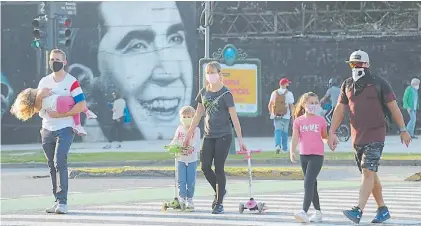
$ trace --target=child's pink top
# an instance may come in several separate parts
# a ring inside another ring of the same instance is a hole
[[[327,125],[325,119],[321,116],[316,115],[307,117],[303,115],[295,119],[293,128],[299,132],[299,145],[300,155],[324,155],[324,144],[322,140],[322,135],[324,131],[327,131]]]

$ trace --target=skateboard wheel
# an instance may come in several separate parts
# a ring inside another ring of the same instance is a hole
[[[239,204],[239,213],[242,214],[243,213],[245,208],[244,205],[245,204]]]
[[[161,209],[164,213],[166,211],[168,207],[167,203],[163,203],[162,205],[162,209]]]
[[[257,206],[259,214],[260,212],[261,214],[264,210],[264,205],[266,204],[262,203],[258,203]]]

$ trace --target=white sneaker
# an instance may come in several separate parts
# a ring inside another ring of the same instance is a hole
[[[87,133],[81,125],[76,125],[78,126],[74,126],[74,128],[73,128],[77,135],[82,136],[86,136],[87,134]]]
[[[190,198],[187,200],[187,204],[186,209],[193,210],[194,210],[194,204],[192,198]]]
[[[310,217],[310,222],[322,222],[322,214],[320,210],[316,210],[314,214]]]
[[[307,214],[304,210],[300,210],[302,211],[296,213],[294,216],[298,222],[303,223],[309,223],[309,218]]]
[[[45,209],[45,212],[50,213],[55,213],[55,211],[57,207],[58,204],[56,202],[53,206]]]
[[[110,149],[111,148],[111,144],[108,144],[104,146],[103,149]]]
[[[96,119],[97,117],[97,115],[90,110],[87,110],[86,113],[85,113],[88,119]]]
[[[67,204],[58,204],[56,210],[55,208],[55,213],[60,214],[66,214],[68,212],[68,208]]]

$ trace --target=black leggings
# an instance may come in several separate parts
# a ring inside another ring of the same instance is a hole
[[[111,129],[109,138],[109,142],[118,141],[118,142],[122,142],[122,133],[123,129],[124,117],[121,117],[121,118],[114,120],[113,120]]]
[[[301,155],[300,158],[301,166],[303,171],[304,177],[304,187],[305,191],[303,203],[303,209],[306,213],[310,206],[311,202],[313,202],[313,205],[316,210],[320,210],[320,206],[319,197],[317,189],[317,177],[322,167],[324,159],[324,156],[318,155]]]
[[[217,204],[222,204],[224,192],[225,192],[226,180],[224,169],[225,162],[227,158],[231,144],[232,140],[232,135],[231,134],[218,138],[204,138],[202,143],[200,159],[201,161],[201,168],[206,178],[216,193],[217,199]],[[212,163],[214,160],[215,171],[212,170]]]

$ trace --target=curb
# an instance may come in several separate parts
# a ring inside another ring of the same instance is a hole
[[[69,179],[82,178],[87,178],[110,177],[157,177],[175,177],[175,170],[162,170],[146,169],[124,170],[121,172],[110,172],[95,173],[87,172],[83,170],[73,169],[75,170],[69,169]],[[269,179],[292,180],[303,180],[304,177],[301,171],[279,170],[273,170],[261,171],[253,172],[253,179]],[[226,176],[231,177],[247,177],[248,173],[247,168],[246,170],[233,173],[234,172],[226,171]],[[199,170],[197,172],[197,176],[204,177],[203,172]]]
[[[171,166],[174,164],[174,160],[151,161],[145,160],[147,161],[129,161],[117,162],[113,161],[105,162],[69,162],[67,167],[71,168],[96,167],[116,167],[131,166],[135,167],[154,166]],[[386,166],[421,166],[421,160],[381,160],[379,165]],[[47,163],[1,163],[1,168],[7,169],[14,168],[47,168]],[[258,160],[253,160],[252,164],[268,165],[281,166],[279,165],[288,166],[295,166],[287,159],[274,159],[262,160],[256,159]],[[324,166],[355,166],[355,160],[324,160]],[[247,160],[226,160],[226,166],[235,166],[242,165],[247,166]]]

